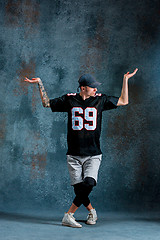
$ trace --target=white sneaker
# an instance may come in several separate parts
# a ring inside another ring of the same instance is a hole
[[[97,218],[97,214],[95,209],[91,209],[87,217],[87,222],[85,223],[92,225],[96,224]]]
[[[63,218],[62,221],[62,225],[65,226],[76,228],[80,228],[83,226],[74,220],[76,219],[73,217],[73,213],[65,213]]]

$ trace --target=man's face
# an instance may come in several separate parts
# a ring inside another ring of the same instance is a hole
[[[84,90],[85,95],[89,97],[90,96],[95,96],[97,89],[98,88],[93,88],[86,86],[85,85]]]

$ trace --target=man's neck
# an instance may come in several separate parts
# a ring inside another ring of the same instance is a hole
[[[83,100],[89,99],[87,98],[91,97],[81,92],[80,93],[79,95],[82,97]]]

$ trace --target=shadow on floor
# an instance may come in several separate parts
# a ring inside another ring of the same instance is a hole
[[[57,217],[46,217],[34,216],[22,214],[14,213],[10,213],[0,212],[0,219],[10,221],[15,221],[20,222],[40,224],[47,224],[52,225],[61,226],[61,218],[56,216]]]
[[[54,216],[52,217],[38,216],[34,216],[25,214],[13,213],[0,212],[0,219],[2,220],[27,223],[44,224],[59,226],[62,226],[61,222],[62,218],[63,217],[58,214],[54,214]],[[100,215],[99,213],[99,218],[96,225],[98,228],[98,225],[103,225],[123,222],[138,221],[149,222],[153,222],[160,223],[160,217],[158,216],[151,215],[143,216],[143,214],[141,215],[131,215],[117,214],[116,216],[115,212],[112,216],[112,214],[107,214],[106,212],[106,215]],[[86,220],[77,217],[76,220],[77,221],[82,223],[86,223]]]

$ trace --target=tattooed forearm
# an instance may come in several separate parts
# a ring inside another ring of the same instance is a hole
[[[44,88],[43,84],[41,80],[39,80],[38,84],[39,88],[42,101],[43,106],[46,107],[50,107],[50,101]]]

